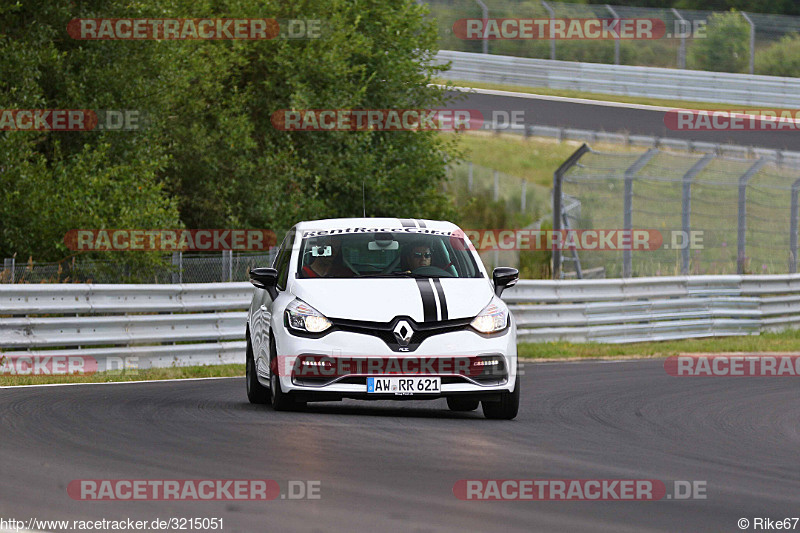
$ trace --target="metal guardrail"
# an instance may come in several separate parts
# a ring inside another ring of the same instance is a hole
[[[485,129],[500,133],[504,133],[524,135],[530,137],[551,137],[561,141],[568,140],[590,142],[598,142],[648,148],[655,148],[696,153],[712,153],[720,156],[744,159],[754,159],[763,158],[782,166],[795,168],[800,167],[800,152],[759,147],[717,143],[653,136],[618,133],[530,124],[525,126],[521,125],[507,125],[491,124]]]
[[[437,54],[437,62],[441,64],[452,61],[451,69],[441,74],[448,79],[519,85],[653,98],[734,104],[754,106],[797,108],[800,104],[800,79],[770,76],[603,64],[537,59],[443,50]]]
[[[137,368],[233,363],[244,364],[245,346],[244,338],[246,310],[253,290],[249,283],[183,285],[22,285],[0,286],[0,351],[5,357],[56,356],[94,357],[100,369],[109,368],[104,362],[112,358],[138,357]],[[503,294],[517,320],[519,342],[555,341],[621,343],[699,337],[759,334],[800,324],[800,274],[773,276],[712,276],[582,280],[523,280]]]
[[[621,343],[704,337],[758,334],[762,331],[775,331],[800,324],[800,274],[763,276],[747,275],[661,277],[569,281],[561,280],[524,280],[504,293],[503,298],[508,303],[517,321],[519,342],[536,342],[553,341]]]
[[[99,370],[112,368],[108,360],[135,357],[138,368],[237,363],[244,363],[246,310],[252,298],[253,288],[249,282],[170,285],[122,285],[60,284],[0,285],[0,351],[5,357],[56,356],[95,358]]]

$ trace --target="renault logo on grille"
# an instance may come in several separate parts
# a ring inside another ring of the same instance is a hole
[[[413,330],[408,322],[404,320],[400,320],[397,324],[393,330],[394,335],[398,342],[402,346],[407,346],[413,334]]]

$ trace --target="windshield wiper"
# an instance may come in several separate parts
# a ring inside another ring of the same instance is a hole
[[[387,278],[398,277],[421,278],[425,279],[429,278],[437,277],[439,276],[432,276],[421,274],[415,274],[411,272],[405,271],[398,271],[400,272],[382,273],[368,274],[364,274],[355,276],[361,278]]]

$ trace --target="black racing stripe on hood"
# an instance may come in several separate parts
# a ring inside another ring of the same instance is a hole
[[[419,278],[415,280],[421,295],[423,306],[423,322],[436,321],[437,317],[437,311],[434,293],[428,279]]]
[[[445,321],[448,320],[448,312],[445,294],[443,288],[439,279],[434,277],[433,282],[435,287],[438,295],[441,311],[441,320]]]

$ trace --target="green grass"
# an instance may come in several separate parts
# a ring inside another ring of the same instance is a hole
[[[565,89],[554,89],[542,87],[534,87],[505,84],[455,80],[446,80],[440,79],[435,82],[442,84],[448,83],[454,86],[506,91],[549,96],[556,96],[626,103],[683,109],[714,110],[759,111],[765,109],[762,107],[744,106],[740,104],[701,102],[652,98],[602,93],[596,93]]]
[[[58,383],[95,383],[116,382],[175,379],[218,377],[232,377],[244,375],[244,364],[227,364],[225,365],[213,365],[159,368],[102,372],[89,375],[0,375],[0,386],[34,385]]]
[[[548,188],[552,188],[553,173],[582,143],[575,141],[558,142],[554,139],[532,137],[528,138],[513,134],[496,134],[484,132],[465,132],[459,134],[459,145],[464,151],[464,160],[511,175]],[[639,148],[599,143],[593,143],[591,147],[605,151],[628,152],[644,152]],[[452,133],[443,133],[443,135],[456,135]]]
[[[789,330],[777,333],[766,333],[759,335],[710,338],[624,344],[572,343],[567,342],[523,343],[518,344],[518,354],[520,358],[539,360],[599,358],[652,357],[664,357],[685,353],[718,353],[741,352],[751,353],[768,352],[800,352],[800,330]]]

